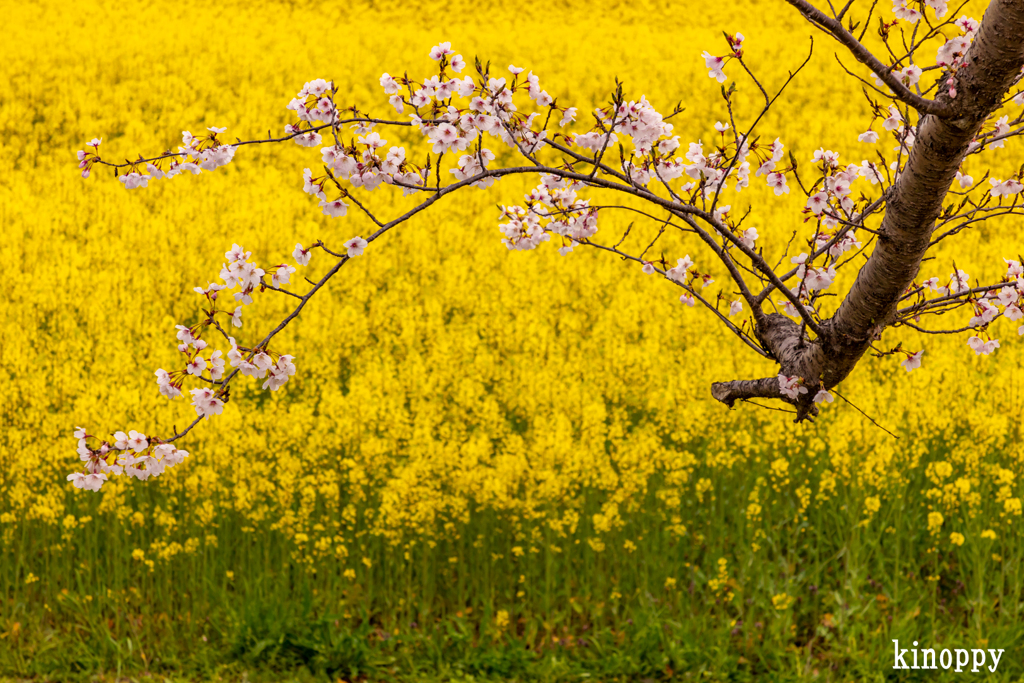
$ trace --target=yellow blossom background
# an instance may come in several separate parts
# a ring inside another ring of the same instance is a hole
[[[498,204],[515,204],[535,182],[516,177],[450,198],[376,242],[344,268],[271,347],[295,356],[297,376],[275,394],[238,381],[223,415],[199,425],[180,446],[192,454],[184,464],[149,482],[114,480],[96,494],[73,489],[64,476],[76,468],[74,426],[104,437],[120,429],[165,436],[195,417],[188,403],[159,396],[153,370],[175,368],[174,325],[198,322],[200,299],[191,288],[214,280],[232,243],[242,244],[260,265],[290,261],[295,242],[329,245],[373,231],[364,215],[328,219],[301,190],[301,169],[319,164],[320,152],[291,144],[242,147],[229,167],[128,192],[100,167],[85,181],[76,173],[74,153],[93,137],[103,137],[102,156],[120,160],[176,147],[181,131],[226,125],[228,139],[276,135],[294,118],[284,107],[305,81],[326,77],[339,85],[339,103],[390,116],[379,74],[431,75],[430,47],[446,39],[465,57],[531,69],[560,104],[579,106],[581,123],[623,81],[627,99],[645,95],[663,113],[680,101],[687,111],[673,119],[682,142],[715,140],[713,124],[729,115],[699,52],[725,53],[722,29],[747,35],[746,57],[766,87],[776,90],[807,55],[813,30],[783,3],[642,3],[501,5],[301,4],[157,3],[135,7],[90,0],[6,7],[10,35],[0,48],[5,78],[0,81],[0,259],[7,277],[0,310],[0,538],[3,542],[1,632],[22,634],[26,622],[62,635],[58,604],[108,601],[115,641],[133,609],[167,615],[258,586],[261,577],[298,576],[344,614],[392,626],[467,610],[495,635],[552,633],[581,618],[614,620],[652,593],[681,615],[710,610],[724,621],[787,620],[733,648],[749,661],[771,641],[781,649],[820,629],[825,597],[805,593],[811,574],[863,588],[871,572],[900,609],[869,597],[874,618],[905,615],[961,583],[994,600],[1020,573],[1022,350],[1014,325],[994,326],[1003,346],[991,357],[975,357],[963,335],[935,337],[889,330],[878,348],[926,349],[921,370],[907,374],[896,356],[866,359],[838,391],[900,438],[892,438],[840,399],[813,424],[793,425],[787,415],[741,404],[733,411],[710,399],[711,381],[768,376],[776,369],[723,332],[709,313],[680,305],[675,287],[609,255],[581,248],[563,258],[551,244],[529,253],[508,252],[500,242]],[[830,43],[818,34],[811,62],[759,127],[765,141],[779,137],[811,178],[814,149],[835,149],[845,163],[873,157],[876,148],[855,141],[871,119],[856,81],[842,76]],[[948,241],[921,270],[924,277],[949,275],[953,263],[982,280],[997,279],[1021,250],[1019,224],[992,220]],[[779,258],[793,230],[808,240],[798,188],[779,200],[756,178],[751,189],[730,198],[733,216],[750,207],[769,261]],[[291,307],[288,298],[264,292],[246,312],[240,340],[255,340]],[[725,274],[695,242],[666,241],[666,259],[690,254],[731,300]],[[756,116],[759,94],[740,69],[727,67],[741,123]],[[979,603],[961,607],[981,632],[1017,615]],[[384,188],[356,195],[385,216],[409,205]],[[39,653],[37,640],[25,639],[2,665],[23,674]],[[1018,144],[990,154],[995,178],[1013,173]],[[632,218],[603,216],[598,239],[614,243]],[[317,251],[306,274],[316,280],[329,265]],[[852,282],[852,270],[836,281],[841,292]]]

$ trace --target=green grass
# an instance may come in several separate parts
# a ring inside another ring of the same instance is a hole
[[[802,515],[795,482],[773,489],[747,467],[715,474],[714,493],[684,498],[674,511],[652,494],[622,515],[626,525],[601,536],[607,547],[598,553],[589,544],[592,517],[603,503],[597,494],[585,495],[576,530],[562,537],[540,522],[509,523],[490,510],[469,510],[468,521],[439,522],[433,549],[425,542],[391,547],[356,521],[354,555],[372,560],[349,579],[335,560],[304,561],[294,541],[269,527],[244,532],[241,520],[222,516],[216,529],[190,529],[194,537],[213,531],[219,540],[146,567],[131,551],[165,535],[149,515],[141,526],[97,510],[98,496],[68,495],[69,511],[93,520],[71,531],[33,521],[7,527],[0,571],[0,674],[36,680],[85,681],[146,674],[197,680],[777,680],[913,680],[893,668],[893,638],[926,646],[974,648],[982,641],[1006,651],[993,680],[1016,680],[1022,676],[1021,545],[1018,535],[1002,533],[998,542],[979,538],[991,520],[981,513],[957,521],[968,541],[958,548],[929,534],[923,473],[863,524],[862,503],[848,490],[815,502]],[[188,531],[190,511],[161,498],[161,481],[130,488],[124,505],[151,510],[160,505]],[[761,488],[762,520],[753,525],[744,513],[753,486]],[[679,514],[689,530],[682,537],[668,529],[671,514]],[[720,557],[727,560],[728,581],[715,589]],[[789,609],[776,609],[771,597],[784,593],[793,599]],[[954,677],[954,673],[924,672],[928,681]],[[499,610],[507,611],[509,623],[498,625]],[[631,553],[622,548],[627,538],[637,546]]]

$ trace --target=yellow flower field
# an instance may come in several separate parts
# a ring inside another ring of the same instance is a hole
[[[278,392],[237,380],[223,415],[201,423],[179,446],[192,453],[183,465],[145,483],[116,477],[97,494],[74,489],[64,478],[79,465],[72,433],[79,424],[105,439],[117,429],[167,435],[196,416],[187,400],[161,397],[152,373],[179,362],[173,326],[199,322],[201,298],[191,288],[214,280],[232,243],[243,245],[258,263],[290,262],[295,242],[335,244],[373,231],[364,215],[326,218],[302,188],[302,168],[320,164],[319,151],[288,144],[242,147],[229,167],[128,192],[102,168],[81,179],[74,152],[101,136],[103,154],[119,161],[176,147],[183,131],[225,125],[229,140],[278,135],[294,118],[284,105],[314,77],[336,80],[340,102],[380,116],[392,113],[378,82],[381,72],[428,75],[430,46],[447,39],[461,55],[532,69],[559,103],[580,106],[580,121],[608,102],[618,76],[629,100],[645,95],[664,113],[680,100],[686,111],[672,120],[682,140],[712,140],[727,111],[699,53],[725,50],[721,31],[745,33],[748,59],[771,89],[806,58],[813,30],[782,2],[553,4],[243,4],[46,2],[4,8],[12,35],[1,46],[0,259],[8,279],[0,303],[0,598],[0,676],[140,667],[208,667],[203,643],[250,655],[258,638],[237,625],[274,621],[246,613],[241,598],[286,611],[304,595],[310,615],[331,614],[374,642],[446,619],[472,625],[474,644],[520,638],[538,648],[580,650],[585,626],[616,636],[649,608],[721,639],[721,656],[665,646],[652,671],[791,671],[786,653],[817,637],[813,666],[881,669],[851,653],[905,629],[956,635],[961,620],[978,640],[1009,632],[1019,613],[1022,432],[1023,343],[1006,323],[998,352],[977,358],[965,338],[888,330],[878,348],[926,349],[921,370],[907,374],[896,356],[866,359],[838,390],[897,440],[839,399],[813,424],[792,425],[788,415],[742,404],[731,411],[710,397],[710,382],[776,373],[702,311],[683,306],[671,285],[609,255],[581,248],[563,258],[552,244],[520,254],[500,244],[498,204],[515,204],[536,182],[518,176],[456,195],[375,242],[341,272],[272,346],[295,357],[298,374]],[[816,34],[812,60],[760,126],[765,141],[778,137],[808,170],[815,148],[835,149],[845,164],[876,154],[857,139],[871,118],[857,82],[842,75],[830,41]],[[998,278],[1023,249],[1019,224],[996,220],[962,233],[922,267],[922,277],[945,276],[955,265],[980,278]],[[780,199],[754,181],[732,204],[737,216],[747,207],[773,262],[801,223],[799,191]],[[265,293],[247,311],[240,339],[257,340],[291,308],[286,298]],[[760,94],[738,69],[737,117],[750,122]],[[411,205],[385,188],[359,197],[388,217]],[[661,245],[671,261],[687,253],[712,270],[712,255],[674,237]],[[995,173],[1016,171],[1021,153],[1014,142],[992,156]],[[615,242],[632,219],[611,214],[598,235]],[[326,255],[316,251],[307,273],[314,281],[326,271]],[[984,5],[974,2],[962,11],[980,19]],[[676,641],[697,642],[686,626]],[[377,672],[370,661],[346,667]]]

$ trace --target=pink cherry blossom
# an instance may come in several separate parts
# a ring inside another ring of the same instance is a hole
[[[208,283],[207,287],[205,288],[197,286],[192,290],[195,292],[206,296],[212,300],[215,300],[217,296],[216,292],[220,291],[226,288],[225,285],[214,283]]]
[[[311,257],[311,251],[303,248],[301,244],[297,243],[294,251],[293,252],[293,256],[298,264],[302,266],[307,266]]]
[[[787,184],[787,180],[784,174],[772,172],[774,173],[769,173],[766,179],[768,186],[773,188],[776,196],[789,193],[790,189]]]
[[[233,244],[230,250],[225,253],[225,257],[230,264],[236,261],[246,261],[251,256],[251,252],[245,251],[244,248],[237,244]]]
[[[980,25],[980,22],[972,18],[967,17],[966,15],[962,15],[954,24],[965,33],[971,33],[976,32]]]
[[[949,291],[955,294],[960,294],[970,289],[969,281],[970,279],[970,275],[961,269],[957,269],[957,272],[949,275]]]
[[[828,194],[825,192],[819,192],[808,198],[807,207],[816,215],[820,215],[824,209],[828,206]]]
[[[441,153],[447,151],[457,144],[459,137],[459,132],[456,127],[448,123],[443,123],[438,126],[429,134],[429,138],[433,145],[433,153]]]
[[[145,435],[133,430],[128,432],[128,447],[136,453],[140,453],[146,450],[150,443],[146,438]]]
[[[291,274],[296,272],[296,267],[284,264],[279,265],[271,277],[271,286],[278,289],[281,285],[289,283]]]
[[[921,68],[912,64],[900,70],[895,71],[894,74],[906,87],[911,87],[917,84],[923,72]]]
[[[134,189],[140,187],[147,187],[150,176],[141,174],[135,171],[118,176],[118,180],[123,184],[126,189]]]
[[[454,52],[451,48],[451,42],[442,42],[432,48],[429,54],[431,60],[438,61],[445,56],[454,54]]]
[[[980,300],[975,303],[975,311],[976,315],[969,320],[969,326],[974,327],[986,325],[999,316],[999,311],[996,306],[984,300]]]
[[[383,147],[388,141],[381,139],[379,133],[375,132],[371,132],[364,137],[358,137],[358,143],[366,145],[373,149]]]
[[[262,389],[268,389],[275,391],[288,381],[289,377],[295,374],[296,370],[295,365],[291,362],[293,357],[289,355],[283,355],[279,358],[278,362],[269,368],[270,374],[267,380],[263,385]]]
[[[210,366],[210,376],[212,380],[217,381],[222,378],[225,367],[225,360],[222,356],[222,350],[215,350],[212,354],[209,360]]]
[[[394,95],[400,91],[400,85],[394,78],[387,73],[384,73],[380,78],[379,83],[384,89],[385,94],[390,95]]]
[[[311,132],[302,133],[297,135],[292,139],[299,145],[305,147],[314,147],[322,143],[322,139],[319,133],[310,131]]]
[[[160,391],[163,395],[170,399],[175,398],[181,394],[180,389],[173,383],[171,375],[162,369],[158,369],[155,373]]]
[[[257,376],[263,377],[273,364],[272,358],[268,353],[261,351],[252,358],[252,363],[257,369],[260,374]]]
[[[992,177],[988,182],[993,186],[989,193],[994,197],[1006,196],[1019,193],[1024,189],[1024,184],[1014,179],[1009,179],[1005,181],[1001,181]]]
[[[803,379],[796,376],[787,376],[779,373],[778,378],[781,393],[786,396],[792,399],[798,399],[800,395],[808,393],[808,389],[803,384]]]
[[[838,165],[839,154],[830,150],[825,150],[824,148],[820,148],[814,152],[813,159],[814,162],[821,162],[827,167],[836,168]]]
[[[809,290],[823,290],[828,288],[832,283],[836,275],[835,266],[827,268],[811,268],[807,270],[807,274],[805,280],[805,284]]]
[[[909,372],[921,366],[921,361],[924,351],[924,349],[916,352],[909,354],[907,358],[901,362],[901,366],[905,368]]]
[[[207,366],[205,359],[203,359],[201,355],[198,354],[186,364],[186,372],[197,377],[201,377]]]
[[[758,239],[759,235],[756,228],[747,228],[740,236],[740,242],[750,249],[754,249],[756,240]]]
[[[191,390],[193,399],[192,404],[195,408],[197,415],[206,419],[214,415],[221,414],[223,410],[223,402],[219,399],[215,397],[214,392],[210,389],[205,387]]]
[[[99,491],[104,481],[107,481],[107,475],[102,473],[95,474],[87,474],[80,472],[67,475],[67,480],[72,482],[75,487],[86,490]]]
[[[1001,138],[1009,133],[1010,129],[1010,125],[1008,123],[1008,116],[1004,115],[997,120],[992,134],[998,138]],[[1000,148],[1004,147],[1005,139],[996,139],[989,144],[990,149]]]
[[[899,127],[903,120],[903,116],[895,106],[891,105],[888,107],[889,115],[883,122],[883,128],[887,131],[892,131]]]
[[[976,336],[971,336],[968,340],[968,346],[974,350],[977,355],[990,355],[994,350],[1000,346],[999,341],[995,340],[984,341]]]
[[[922,16],[918,10],[907,6],[906,0],[893,0],[893,10],[896,18],[907,21],[911,23],[916,23]]]
[[[723,83],[727,78],[722,69],[725,61],[723,57],[717,57],[710,54],[706,51],[703,51],[702,57],[705,61],[705,65],[709,70],[709,77],[716,79],[719,83]]]
[[[668,278],[677,282],[685,284],[685,279],[688,271],[694,264],[688,254],[684,257],[677,260],[677,265],[666,270],[665,275]]]
[[[319,205],[325,215],[332,217],[344,217],[347,213],[348,205],[340,199],[329,202],[321,201]]]
[[[367,241],[358,236],[357,236],[345,242],[343,246],[345,246],[347,250],[347,254],[349,258],[361,255],[367,245]]]

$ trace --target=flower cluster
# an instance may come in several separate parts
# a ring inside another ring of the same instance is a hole
[[[79,161],[79,168],[82,169],[82,178],[88,178],[91,172],[91,168],[99,159],[99,146],[103,140],[99,138],[95,138],[87,143],[86,147],[92,147],[92,150],[78,150],[77,157]]]
[[[98,492],[109,476],[124,475],[144,481],[151,476],[159,476],[168,468],[180,464],[190,454],[168,443],[150,443],[148,436],[133,430],[127,432],[119,431],[114,434],[114,443],[104,440],[97,448],[91,448],[87,441],[93,437],[83,428],[77,427],[74,435],[78,440],[78,453],[84,465],[84,471],[68,474],[67,479],[77,488]]]
[[[799,399],[801,394],[807,394],[808,390],[806,386],[803,378],[796,376],[790,376],[779,374],[778,377],[779,387],[782,394],[791,399]]]
[[[242,307],[253,302],[252,295],[266,288],[277,289],[288,282],[297,267],[286,264],[273,266],[269,284],[262,279],[268,273],[250,260],[252,254],[236,243],[225,254],[226,261],[220,272],[221,283],[210,283],[205,287],[196,286],[193,290],[214,305],[223,291],[237,288],[233,298],[240,304],[231,311],[207,311],[209,318],[199,325],[176,325],[177,350],[184,355],[184,368],[171,371],[157,369],[155,374],[160,393],[169,399],[181,397],[185,381],[190,378],[213,385],[190,389],[191,403],[199,418],[206,419],[222,413],[227,399],[226,383],[231,377],[226,377],[227,363],[243,375],[266,380],[261,387],[276,392],[296,373],[293,356],[278,354],[267,349],[239,347],[234,337],[226,337],[231,347],[226,356],[218,348],[204,355],[210,345],[202,337],[204,330],[215,325],[214,315],[227,314],[232,326],[242,328]],[[105,442],[96,449],[88,449],[85,431],[80,429],[75,435],[80,439],[79,452],[87,470],[68,477],[77,487],[97,491],[108,474],[126,473],[142,480],[162,473],[165,468],[180,463],[187,453],[157,441],[149,454],[126,455],[112,464],[108,462],[108,453],[131,450],[138,454],[150,447],[147,437],[134,431],[116,434],[113,445]],[[350,257],[360,254],[367,245],[367,241],[357,237],[345,243]],[[309,265],[311,252],[297,243],[293,255],[299,266]]]
[[[280,355],[275,363],[271,353],[257,348],[249,361],[239,349],[233,337],[228,340],[232,347],[228,353],[227,357],[233,368],[237,368],[244,375],[260,379],[270,376],[263,385],[263,389],[268,389],[275,391],[288,381],[289,377],[294,375],[296,370],[295,366],[292,362],[294,356],[286,355]]]
[[[727,57],[721,57],[712,55],[706,51],[702,52],[702,57],[705,61],[705,66],[709,71],[708,76],[715,79],[722,84],[727,78],[723,71],[725,65],[729,59],[734,58],[738,59],[742,57],[742,45],[745,37],[740,32],[733,35],[726,34],[726,36],[732,54]]]
[[[1019,261],[1004,258],[1007,268],[1003,281],[1004,285],[990,288],[983,292],[971,292],[970,275],[959,268],[950,274],[944,285],[938,277],[931,277],[922,282],[920,289],[933,291],[941,297],[964,295],[974,314],[968,322],[968,326],[986,332],[991,323],[1002,317],[1014,323],[1024,318],[1024,268]],[[978,355],[989,355],[1000,345],[997,339],[983,339],[978,334],[968,338],[968,346]],[[1024,324],[1018,327],[1018,335],[1024,335]]]
[[[550,239],[549,233],[561,236],[563,245],[560,251],[563,255],[572,251],[574,245],[592,237],[597,231],[598,210],[590,207],[590,200],[579,199],[576,190],[582,187],[583,183],[549,174],[543,174],[539,185],[525,196],[527,206],[502,206],[503,217],[509,220],[499,226],[504,236],[502,241],[509,249],[524,250],[534,249],[542,242]]]
[[[206,135],[195,137],[188,131],[183,132],[182,144],[176,154],[169,153],[159,158],[146,162],[141,161],[130,164],[128,171],[117,177],[127,190],[147,186],[150,179],[171,178],[187,171],[198,176],[203,170],[212,171],[231,162],[237,149],[235,145],[221,143],[216,136],[225,132],[226,128],[209,127]],[[91,158],[82,157],[83,152],[79,152],[80,158],[85,162],[95,163],[98,159],[98,153]],[[161,167],[167,161],[166,169]],[[82,177],[87,177],[88,173],[84,172]],[[98,146],[99,140],[93,140]]]
[[[958,71],[966,66],[966,55],[980,25],[978,21],[962,15],[954,24],[963,31],[963,36],[956,36],[946,41],[943,45],[939,47],[936,56],[936,62],[937,66],[946,70],[947,76],[945,83],[949,97],[954,98],[958,95],[955,86],[955,77]],[[943,13],[945,13],[945,2],[941,2]],[[937,13],[937,17],[942,15]]]

